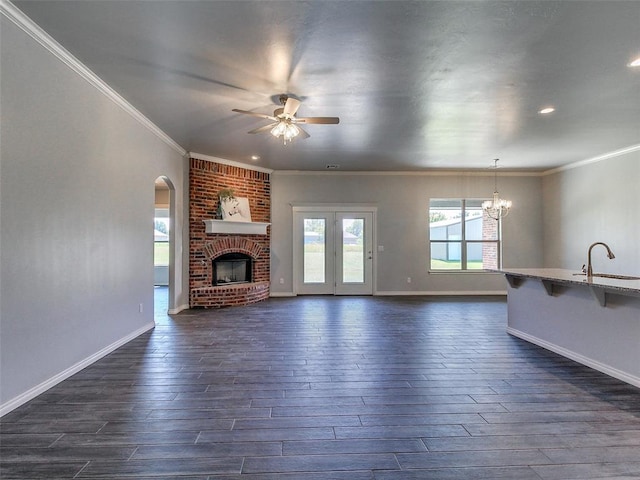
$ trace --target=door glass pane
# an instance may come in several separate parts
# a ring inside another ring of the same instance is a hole
[[[303,283],[325,283],[325,253],[326,221],[322,218],[304,218],[304,238],[303,255],[304,259],[303,274]]]
[[[342,283],[364,283],[364,244],[363,240],[364,230],[364,219],[342,219],[342,254],[343,263],[342,268],[343,274]]]

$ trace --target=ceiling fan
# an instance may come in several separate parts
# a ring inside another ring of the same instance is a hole
[[[299,135],[303,138],[308,138],[310,135],[298,125],[301,124],[339,124],[339,117],[311,117],[301,118],[294,116],[301,104],[300,100],[282,94],[279,98],[282,107],[276,109],[272,115],[263,114],[239,109],[231,109],[235,112],[246,114],[260,118],[271,120],[273,123],[259,127],[248,132],[252,134],[260,133],[268,131],[277,138],[282,138],[285,145]]]

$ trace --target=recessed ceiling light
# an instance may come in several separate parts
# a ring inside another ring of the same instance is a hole
[[[250,159],[255,161],[260,159],[260,156],[256,155],[251,155]]]
[[[632,68],[636,67],[640,67],[640,57],[638,57],[627,64],[628,67],[632,67]]]
[[[543,108],[537,112],[540,114],[549,114],[554,112],[555,110],[555,108],[550,106],[548,107]]]

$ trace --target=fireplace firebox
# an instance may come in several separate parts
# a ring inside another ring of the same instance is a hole
[[[212,285],[217,286],[242,283],[248,283],[252,281],[252,258],[246,254],[238,253],[228,253],[212,259],[213,265]]]

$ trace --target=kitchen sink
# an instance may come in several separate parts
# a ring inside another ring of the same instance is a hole
[[[613,274],[597,273],[598,274],[593,274],[594,277],[598,277],[614,279],[627,280],[640,280],[640,277],[636,276],[622,275]]]
[[[620,275],[616,274],[596,273],[595,273],[591,276],[594,277],[598,277],[611,279],[626,280],[640,280],[639,276]],[[582,273],[576,273],[573,275],[580,276],[586,276],[586,274]]]

